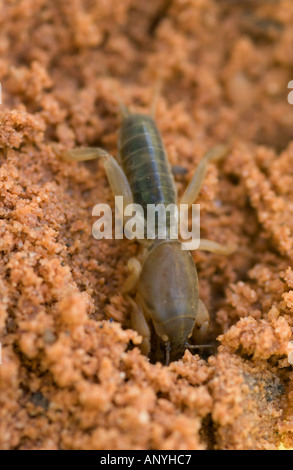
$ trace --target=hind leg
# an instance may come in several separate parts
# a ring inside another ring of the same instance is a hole
[[[122,168],[112,156],[104,150],[100,148],[80,148],[65,152],[61,157],[64,161],[82,161],[93,160],[99,158],[103,158],[103,162],[106,174],[112,191],[115,196],[123,196],[124,202],[124,206],[126,206],[133,203],[133,199],[131,190],[126,176]]]
[[[224,157],[228,153],[228,148],[224,146],[216,146],[206,153],[199,163],[194,174],[181,199],[180,204],[187,204],[190,206],[194,203],[200,191],[207,169],[209,161],[214,161]]]

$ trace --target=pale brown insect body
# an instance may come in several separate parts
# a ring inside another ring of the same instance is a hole
[[[123,293],[137,292],[131,317],[132,325],[143,337],[141,349],[144,354],[150,355],[153,333],[166,350],[166,360],[179,358],[187,347],[193,347],[186,343],[189,338],[200,344],[205,338],[209,323],[209,315],[199,296],[197,271],[190,252],[182,249],[180,241],[168,239],[164,240],[140,240],[144,247],[141,259],[133,258],[129,260],[128,267],[130,274],[123,288]],[[123,196],[125,205],[135,202],[141,204],[144,209],[150,204],[177,204],[177,191],[158,129],[152,117],[144,114],[134,114],[123,108],[122,124],[119,142],[119,163],[110,155],[102,149],[83,148],[67,152],[65,159],[79,161],[103,157],[105,170],[114,195]],[[216,147],[205,155],[198,166],[180,202],[190,206],[196,199],[206,172],[208,162],[219,158],[227,152],[224,147]],[[211,241],[201,239],[199,249],[225,254],[231,253],[234,248],[230,246],[223,246]]]
[[[154,244],[143,264],[142,269],[138,283],[137,301],[141,303],[145,318],[152,324],[156,333],[163,343],[170,345],[171,358],[175,357],[180,357],[186,348],[187,339],[192,335],[199,313],[198,308],[199,300],[197,271],[192,257],[189,251],[182,250],[180,242],[172,241],[168,241]],[[149,344],[145,344],[145,352],[148,352]]]

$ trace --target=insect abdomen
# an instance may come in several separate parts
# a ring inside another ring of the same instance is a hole
[[[172,203],[176,204],[176,191],[164,148],[159,132],[153,119],[149,116],[141,114],[128,114],[123,120],[120,135],[119,147],[122,166],[130,185],[132,191],[134,202],[141,205],[145,211],[147,204],[157,204],[161,203],[165,205]]]

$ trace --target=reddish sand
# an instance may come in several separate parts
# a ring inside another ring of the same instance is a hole
[[[293,23],[293,3],[288,0],[273,1],[153,0],[66,1],[23,0],[1,4],[0,33],[0,76],[4,98],[0,110],[0,335],[3,363],[0,367],[0,449],[273,449],[293,446],[293,374],[288,359],[288,344],[292,339],[293,315],[293,143],[293,107],[287,103],[288,83],[292,79]],[[128,259],[138,253],[137,242],[108,240],[96,241],[91,235],[93,206],[99,202],[114,202],[100,163],[71,164],[60,161],[56,155],[66,149],[82,145],[103,147],[117,156],[117,138],[120,121],[118,99],[137,111],[149,111],[157,81],[164,80],[156,117],[171,164],[188,168],[188,175],[176,184],[181,194],[204,152],[218,143],[231,143],[231,151],[223,163],[210,166],[200,197],[202,236],[216,241],[236,243],[239,249],[229,257],[200,252],[193,253],[199,271],[200,293],[212,316],[209,342],[219,337],[218,350],[206,361],[187,351],[182,359],[167,366],[152,363],[137,349],[141,339],[130,327],[131,302],[121,294]]]

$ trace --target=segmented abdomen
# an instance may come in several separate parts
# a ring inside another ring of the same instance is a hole
[[[161,203],[165,205],[172,203],[176,203],[176,191],[173,179],[166,156],[163,144],[158,130],[154,121],[150,116],[142,114],[129,114],[123,118],[120,134],[119,148],[122,166],[130,185],[135,203],[139,204],[146,210],[147,204],[157,204]]]

